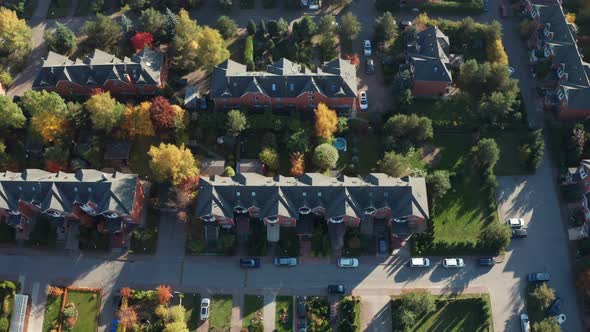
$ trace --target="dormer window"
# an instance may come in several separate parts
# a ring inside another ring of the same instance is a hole
[[[239,214],[243,214],[247,213],[248,210],[245,208],[241,206],[236,206],[234,209],[234,213]]]
[[[365,209],[364,210],[364,214],[367,215],[374,215],[376,211],[377,210],[373,207],[369,207]]]
[[[563,68],[564,67],[560,66],[557,71],[558,76],[561,77],[564,73]]]
[[[545,36],[549,36],[550,31],[549,28],[550,27],[545,26],[545,28],[543,30]]]
[[[278,222],[278,218],[276,217],[268,217],[270,218],[266,218],[266,221],[271,224],[276,224]]]
[[[307,215],[311,213],[312,212],[311,208],[307,207],[304,206],[299,209],[299,213],[302,215]]]
[[[61,217],[61,213],[60,212],[55,210],[50,210],[52,211],[48,211],[47,214],[52,217],[58,218]]]
[[[95,216],[96,214],[95,210],[88,204],[83,204],[85,205],[81,205],[81,209],[85,212],[90,215]]]
[[[209,214],[210,215],[203,216],[201,219],[205,222],[214,222],[216,219],[213,215]]]
[[[563,91],[560,90],[558,93],[558,98],[561,102],[565,97],[565,93],[564,95]]]
[[[551,51],[550,47],[546,46],[544,49],[544,55],[545,57],[549,57],[551,55]]]
[[[580,178],[583,179],[587,177],[587,174],[584,168],[581,168],[580,171]]]
[[[343,222],[344,221],[342,217],[338,217],[334,218],[330,218],[329,221],[332,223],[339,224]]]
[[[109,213],[111,214],[107,214],[106,217],[110,219],[114,219],[118,217],[119,216],[115,213]]]

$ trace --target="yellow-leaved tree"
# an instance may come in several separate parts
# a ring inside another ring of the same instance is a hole
[[[188,71],[193,70],[197,67],[197,56],[196,51],[199,46],[197,40],[202,28],[198,26],[196,21],[191,19],[187,11],[183,9],[179,13],[174,38],[172,42],[173,55],[172,60],[174,66],[182,70]]]
[[[96,129],[102,130],[109,132],[122,120],[124,111],[124,106],[111,97],[110,92],[100,92],[91,96],[84,104],[90,115],[95,130]]]
[[[154,136],[155,132],[150,116],[150,109],[151,103],[146,101],[141,103],[138,105],[127,105],[125,110],[124,117],[124,121],[122,125],[123,129],[127,132],[127,134],[131,140],[139,136]]]
[[[39,113],[32,117],[31,122],[32,129],[42,137],[43,141],[48,142],[52,142],[62,137],[68,130],[68,122],[64,117],[54,113],[50,111],[44,111]]]
[[[199,174],[198,164],[191,151],[183,145],[179,146],[162,143],[158,146],[152,146],[148,152],[150,159],[149,164],[155,178],[159,181],[170,181],[173,185],[177,186],[198,176]]]
[[[502,64],[508,64],[508,57],[503,46],[503,44],[500,38],[498,38],[488,45],[487,49],[488,57],[492,63],[493,62],[494,62]]]
[[[315,134],[319,137],[327,140],[332,138],[337,129],[338,118],[336,112],[333,110],[329,109],[327,105],[323,103],[320,103],[314,112],[315,114]]]
[[[31,50],[32,44],[31,42],[32,36],[31,30],[24,19],[19,19],[15,11],[2,7],[0,10],[0,52],[3,56],[0,60],[5,66],[11,66],[17,63],[23,63],[27,58]]]
[[[198,47],[196,53],[200,63],[201,63],[206,70],[212,70],[215,66],[229,58],[230,53],[224,44],[224,40],[219,31],[208,27],[204,27],[201,32],[197,40]]]

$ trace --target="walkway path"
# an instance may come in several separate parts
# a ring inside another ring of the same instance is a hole
[[[388,332],[392,331],[391,318],[390,297],[385,295],[372,295],[361,297],[361,331],[384,332]]]
[[[239,292],[233,294],[233,305],[231,319],[231,332],[240,332],[242,328],[243,318],[244,294]]]
[[[275,331],[276,311],[276,304],[275,299],[276,299],[275,295],[271,294],[264,295],[263,319],[264,331]]]

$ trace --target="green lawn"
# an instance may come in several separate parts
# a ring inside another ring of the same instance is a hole
[[[199,294],[191,293],[185,293],[182,300],[182,304],[186,309],[186,320],[188,329],[192,332],[197,330],[200,324],[200,305],[201,297]]]
[[[530,174],[530,171],[524,166],[519,157],[519,146],[522,144],[523,140],[527,138],[528,131],[500,131],[494,134],[493,136],[500,149],[500,159],[496,165],[495,170],[495,174],[499,176],[506,175],[513,175]]]
[[[69,14],[71,5],[71,0],[67,0],[67,5],[60,7],[57,0],[52,0],[47,14],[47,18],[60,18],[65,17]]]
[[[466,104],[456,100],[443,100],[421,99],[415,99],[410,107],[413,112],[420,116],[425,116],[431,119],[434,126],[439,126],[452,127],[464,125],[467,121],[465,118],[466,110]]]
[[[459,134],[435,135],[434,144],[441,149],[441,158],[435,169],[446,169],[455,174],[451,179],[452,189],[442,198],[436,204],[434,208],[433,221],[435,242],[444,242],[448,244],[468,243],[475,244],[482,229],[489,220],[497,220],[497,212],[488,210],[487,194],[482,189],[478,173],[469,164],[468,156],[472,143],[471,135]]]
[[[56,328],[58,324],[57,321],[59,318],[63,296],[56,297],[48,296],[45,311],[42,332],[49,332],[53,330],[52,325]],[[51,323],[55,322],[55,324]]]
[[[416,324],[408,331],[441,332],[464,331],[476,332],[493,331],[493,323],[491,313],[489,295],[485,294],[481,295],[464,295],[453,298],[444,298],[436,300],[436,312],[416,318]]]
[[[275,326],[278,332],[288,332],[292,331],[293,319],[293,296],[277,296],[275,300],[276,305],[276,309]],[[286,318],[284,322],[281,319],[281,314],[283,311],[286,312]]]
[[[68,291],[66,300],[66,304],[71,302],[75,303],[78,310],[78,319],[76,325],[69,331],[74,332],[85,332],[96,331],[97,327],[100,304],[99,300],[100,298],[98,292],[84,291]]]
[[[254,295],[245,295],[244,301],[243,324],[243,328],[247,328],[251,325],[252,319],[256,317],[258,311],[262,316],[262,312],[264,305],[264,296]]]
[[[159,215],[156,209],[148,208],[146,218],[146,226],[138,229],[131,232],[129,253],[147,254],[152,254],[156,252],[158,235]]]
[[[214,295],[212,299],[209,323],[210,330],[217,331],[229,331],[231,327],[231,316],[233,304],[232,295]]]

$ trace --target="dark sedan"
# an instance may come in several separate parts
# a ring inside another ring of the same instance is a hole
[[[260,259],[256,258],[243,258],[239,260],[240,264],[240,267],[243,268],[259,268],[260,266]]]
[[[374,74],[375,71],[374,62],[371,58],[369,58],[365,60],[365,70],[366,74],[370,75]]]
[[[327,289],[329,294],[341,294],[345,293],[345,289],[343,285],[329,285]]]

